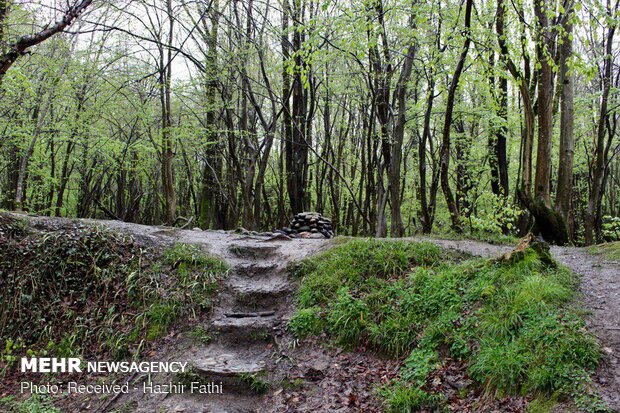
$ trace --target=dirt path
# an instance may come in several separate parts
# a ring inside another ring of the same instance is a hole
[[[327,247],[328,243],[314,240],[298,240],[287,242],[277,242],[268,247],[257,238],[241,238],[213,232],[173,231],[168,235],[178,242],[185,242],[209,245],[210,252],[220,256],[233,265],[233,271],[228,282],[228,291],[224,292],[221,304],[214,316],[214,325],[225,334],[216,348],[222,351],[234,341],[235,346],[229,359],[234,361],[220,363],[236,365],[244,372],[255,372],[269,367],[268,352],[274,354],[273,350],[259,351],[261,345],[247,343],[248,336],[254,331],[273,329],[273,338],[285,336],[280,327],[293,309],[289,300],[291,285],[285,275],[285,266],[291,260],[298,259]],[[620,263],[607,261],[588,253],[584,248],[552,247],[552,254],[561,263],[582,276],[580,288],[584,305],[590,313],[587,319],[588,328],[599,338],[605,353],[604,362],[595,377],[594,384],[603,398],[614,411],[620,411]],[[457,241],[423,238],[445,248],[466,252],[476,256],[494,257],[509,251],[513,247],[468,240]],[[255,398],[244,393],[245,397],[234,397],[236,405],[222,399],[215,404],[228,407],[221,410],[204,410],[210,412],[225,411],[236,412],[257,410]],[[231,319],[226,317],[226,313],[232,311],[248,311],[248,303],[257,303],[256,311],[276,311],[273,316],[255,319]],[[205,375],[217,376],[218,368],[202,368]],[[165,229],[150,234],[158,237],[167,236]],[[305,349],[305,356],[315,356],[314,350]],[[209,348],[197,351],[204,353],[217,352]],[[169,407],[178,401],[171,397]],[[143,227],[148,233],[153,230],[149,227]],[[123,227],[119,222],[112,225]],[[191,409],[182,411],[201,411]],[[242,250],[235,251],[238,246]]]
[[[590,254],[581,248],[567,248],[553,247],[552,251],[555,258],[575,272],[582,275],[580,288],[585,306],[591,313],[587,318],[588,328],[600,339],[605,355],[604,361],[595,378],[595,384],[603,398],[615,411],[620,412],[620,263],[604,260],[597,256]]]
[[[594,383],[599,393],[614,411],[620,412],[620,262],[607,261],[598,256],[590,254],[583,248],[552,246],[551,251],[556,260],[582,276],[580,288],[583,303],[589,313],[586,319],[588,329],[596,335],[602,344],[605,355],[604,360],[594,379]],[[432,239],[427,240],[447,248],[465,252],[478,256],[488,257],[497,256],[511,250],[511,247],[494,245],[481,242],[467,240],[457,241]]]
[[[279,337],[285,334],[285,322],[291,314],[293,283],[288,279],[287,268],[288,263],[324,249],[329,243],[324,240],[279,240],[269,241],[264,237],[243,236],[215,231],[191,231],[113,222],[105,222],[112,228],[129,232],[136,238],[145,238],[162,243],[189,243],[198,245],[206,251],[225,260],[232,268],[218,295],[218,300],[208,323],[203,326],[212,338],[208,343],[192,337],[178,337],[160,354],[152,355],[153,359],[170,361],[189,362],[195,374],[189,381],[199,380],[205,384],[212,383],[223,387],[222,394],[205,394],[189,393],[189,386],[184,393],[160,394],[142,393],[142,383],[148,379],[143,377],[132,380],[141,388],[99,409],[105,411],[156,413],[160,412],[211,413],[255,412],[263,402],[263,397],[256,390],[261,384],[274,379],[280,369],[279,363],[283,362],[277,343]],[[179,377],[171,375],[152,376],[152,383],[162,384],[179,381]]]

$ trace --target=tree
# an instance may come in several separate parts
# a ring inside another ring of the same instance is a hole
[[[122,219],[148,224],[197,225],[203,228],[269,230],[286,226],[292,211],[317,210],[330,218],[340,234],[401,237],[441,230],[470,232],[478,237],[537,230],[545,239],[558,243],[616,239],[610,229],[620,208],[617,188],[620,108],[615,91],[618,87],[617,0],[588,0],[586,7],[572,1],[459,3],[403,0],[365,0],[360,2],[167,0],[101,4],[96,13],[80,17],[81,26],[69,33],[77,40],[71,54],[67,36],[55,36],[15,62],[3,78],[0,105],[0,205],[42,214]],[[26,21],[39,32],[46,30],[43,14],[26,2],[0,2],[0,44],[4,47],[20,38],[15,34]]]
[[[559,52],[560,56],[560,102],[561,106],[559,158],[558,171],[558,182],[556,194],[556,208],[565,221],[568,234],[568,238],[572,238],[573,231],[572,226],[573,218],[572,214],[574,147],[574,77],[569,66],[573,53],[573,32],[574,4],[572,0],[564,1],[564,7],[566,11],[563,21],[563,33]]]
[[[62,13],[62,17],[54,23],[44,26],[42,30],[31,34],[22,35],[13,41],[8,41],[4,39],[6,32],[3,26],[6,22],[12,5],[10,0],[2,0],[0,3],[0,45],[2,48],[0,51],[0,83],[13,64],[22,56],[28,53],[29,49],[43,42],[56,34],[61,32],[71,25],[91,4],[93,0],[81,0],[72,2],[68,8]]]
[[[614,6],[609,0],[605,4],[604,21],[608,22],[602,46],[604,53],[602,60],[602,67],[599,67],[599,76],[601,87],[601,94],[598,119],[592,157],[590,183],[585,224],[585,240],[588,245],[601,240],[602,218],[602,201],[606,180],[608,176],[608,167],[614,134],[610,122],[609,100],[612,85],[613,49],[614,38],[618,23],[613,17],[618,13],[620,1],[616,1]]]
[[[450,187],[449,176],[450,152],[450,135],[452,124],[452,117],[456,92],[466,59],[471,41],[470,33],[471,27],[471,17],[473,5],[473,0],[467,0],[465,7],[464,34],[465,39],[458,62],[454,71],[448,92],[444,122],[442,143],[441,150],[441,185],[451,217],[452,227],[456,232],[462,232],[460,221],[460,215],[456,201]]]

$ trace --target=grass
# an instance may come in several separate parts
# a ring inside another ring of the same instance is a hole
[[[211,343],[213,339],[212,335],[209,332],[205,327],[199,325],[194,327],[193,327],[189,334],[189,336],[193,338],[204,345],[207,345]]]
[[[304,379],[298,377],[298,378],[291,379],[289,378],[285,378],[280,382],[280,386],[284,389],[291,390],[298,390],[304,387],[305,382]]]
[[[597,367],[600,357],[599,347],[593,337],[586,331],[584,321],[571,304],[578,279],[568,270],[550,263],[533,250],[527,250],[521,259],[512,263],[489,262],[479,259],[460,261],[432,244],[362,240],[352,240],[321,255],[301,262],[294,271],[302,280],[297,298],[298,310],[290,322],[290,330],[299,338],[325,332],[337,343],[350,347],[363,344],[394,358],[406,357],[400,369],[400,378],[381,390],[388,411],[403,412],[424,408],[443,409],[447,400],[429,384],[431,375],[443,367],[449,358],[466,364],[469,375],[485,393],[496,396],[527,394],[539,396],[538,405],[552,398],[569,398],[585,411],[605,411],[604,406],[591,390],[590,373]]]
[[[513,245],[519,242],[519,238],[515,236],[492,232],[475,231],[460,233],[458,233],[451,231],[445,232],[434,232],[428,235],[429,237],[433,238],[458,241],[465,240],[474,240],[484,242],[495,245]]]
[[[47,354],[58,357],[69,356],[110,356],[116,359],[132,356],[137,357],[146,344],[167,334],[172,324],[182,316],[190,319],[209,309],[219,280],[227,275],[228,268],[224,262],[206,254],[196,245],[178,244],[165,249],[140,245],[130,236],[96,225],[69,223],[57,228],[34,227],[28,221],[0,214],[0,242],[4,247],[0,252],[0,284],[7,287],[0,289],[0,313],[19,315],[0,321],[0,367],[4,364],[4,370],[23,354]]]
[[[27,399],[22,401],[17,401],[12,397],[0,398],[0,409],[7,413],[61,413],[61,410],[55,407],[54,406],[49,398],[41,395],[34,395]]]
[[[271,387],[271,383],[270,383],[264,379],[263,374],[259,373],[254,373],[252,374],[248,373],[243,373],[239,375],[240,381],[247,384],[253,392],[259,394],[263,394],[267,392]]]
[[[180,243],[167,248],[162,252],[160,261],[153,266],[153,272],[143,272],[132,280],[129,290],[135,293],[133,300],[142,303],[144,310],[137,318],[136,323],[140,331],[145,331],[146,340],[153,341],[167,334],[170,327],[181,314],[188,314],[195,318],[198,312],[209,310],[212,303],[212,297],[217,289],[217,282],[227,275],[229,268],[223,261],[202,252],[198,246]]]
[[[594,254],[601,255],[606,259],[611,260],[620,261],[620,241],[615,241],[617,242],[613,242],[596,245],[588,248],[589,252]]]

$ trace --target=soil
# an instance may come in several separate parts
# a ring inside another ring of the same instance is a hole
[[[288,275],[288,265],[292,262],[322,251],[334,244],[328,240],[302,239],[290,240],[241,235],[220,231],[183,230],[166,227],[147,226],[113,221],[82,221],[103,223],[114,229],[127,232],[143,242],[163,244],[186,243],[199,245],[207,252],[223,258],[231,267],[231,272],[218,294],[219,299],[212,314],[202,322],[212,340],[206,343],[185,331],[172,331],[147,358],[154,360],[187,361],[193,366],[194,378],[223,385],[223,394],[144,394],[140,391],[100,400],[67,400],[65,406],[74,406],[70,411],[113,412],[231,412],[370,412],[383,411],[374,391],[396,375],[398,362],[387,360],[363,349],[349,352],[320,343],[320,338],[298,342],[288,334],[285,327],[294,307],[292,300],[295,283]],[[620,411],[620,263],[607,261],[580,248],[552,247],[551,251],[557,260],[582,276],[581,289],[583,305],[589,312],[587,319],[588,326],[599,339],[604,349],[604,360],[593,381],[597,390],[614,411]],[[467,240],[458,241],[427,238],[414,238],[432,242],[445,248],[484,257],[495,257],[510,251],[512,247]],[[150,378],[155,383],[184,380],[179,376],[161,375]],[[502,406],[496,404],[487,411],[522,411],[524,406]],[[122,378],[140,385],[147,377],[133,376]],[[267,382],[272,384],[265,394],[260,395],[260,385]],[[452,375],[458,376],[459,367],[455,366]],[[35,221],[52,219],[29,217]]]

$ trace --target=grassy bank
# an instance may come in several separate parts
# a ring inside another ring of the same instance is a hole
[[[593,254],[602,255],[604,259],[616,261],[620,261],[620,241],[615,241],[617,242],[612,242],[600,244],[593,246],[588,248],[588,251]]]
[[[380,392],[389,411],[406,412],[424,408],[441,410],[474,394],[483,394],[495,398],[517,395],[536,400],[530,406],[530,411],[544,411],[554,404],[546,401],[570,399],[585,411],[604,411],[604,406],[590,390],[590,374],[597,366],[600,356],[597,343],[587,332],[578,311],[571,307],[577,280],[571,272],[541,259],[537,253],[529,248],[517,262],[504,263],[475,259],[464,260],[428,243],[418,243],[354,240],[300,263],[295,273],[302,279],[298,295],[298,311],[289,324],[292,331],[299,338],[325,333],[340,345],[349,346],[365,345],[389,356],[403,360],[399,379],[382,388]],[[446,387],[451,378],[457,384]]]
[[[19,356],[26,354],[33,355],[103,357],[118,359],[137,356],[154,341],[168,333],[170,326],[180,317],[191,318],[210,308],[212,296],[216,290],[218,280],[226,275],[228,268],[222,261],[206,255],[196,246],[181,244],[164,248],[137,242],[132,237],[98,226],[66,221],[56,221],[34,226],[27,220],[17,219],[9,215],[0,215],[0,344],[0,374],[6,379],[14,370],[12,366]]]

